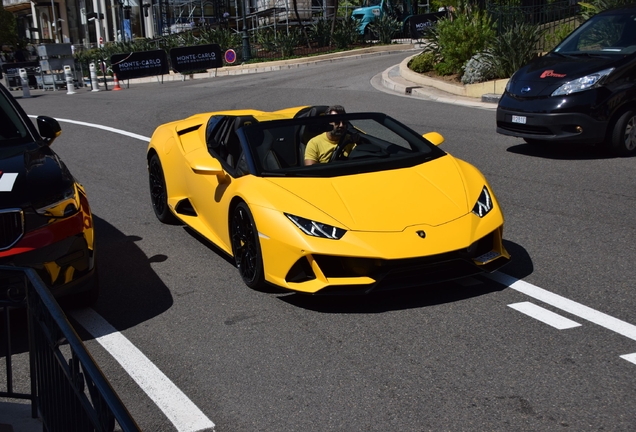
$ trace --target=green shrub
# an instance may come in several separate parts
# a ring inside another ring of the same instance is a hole
[[[379,43],[384,44],[390,44],[394,35],[400,31],[403,25],[396,19],[386,14],[379,19],[375,20],[369,24],[369,29],[374,36],[378,39]]]
[[[276,40],[276,45],[281,54],[283,58],[293,56],[295,47],[298,47],[302,40],[299,28],[294,27],[289,29],[289,31],[281,31],[277,33]]]
[[[437,25],[433,25],[426,28],[423,35],[422,44],[423,48],[423,52],[433,54],[435,62],[441,61],[441,49],[439,43],[439,34],[437,30]]]
[[[424,73],[433,70],[435,62],[435,55],[430,52],[423,52],[412,58],[408,63],[408,67],[415,72],[420,73]]]
[[[495,78],[495,72],[492,57],[489,52],[481,52],[474,55],[465,65],[463,69],[464,71],[460,81],[464,84],[471,84],[488,81]]]
[[[319,47],[325,47],[329,45],[331,38],[331,20],[325,19],[320,19],[311,25],[309,31],[310,39]]]
[[[526,64],[537,55],[536,47],[544,32],[536,25],[521,23],[517,23],[512,26],[492,42],[490,49],[490,53],[496,78],[504,78],[511,77],[514,72]]]
[[[277,47],[276,42],[276,32],[271,28],[266,28],[266,29],[258,32],[256,36],[256,41],[264,51],[268,52],[272,52],[276,51]]]
[[[445,74],[460,73],[464,64],[476,53],[484,50],[496,36],[490,17],[475,7],[457,8],[450,18],[443,18],[437,22],[436,29],[437,44],[441,60],[435,68],[438,72],[445,70]]]
[[[337,21],[333,36],[333,41],[338,49],[343,49],[357,42],[361,36],[358,31],[359,25],[359,21],[349,16],[345,18]]]
[[[451,66],[446,63],[442,62],[441,62],[434,64],[434,69],[437,74],[442,76],[451,75],[456,72],[455,71]]]
[[[580,13],[584,20],[588,19],[592,16],[596,14],[605,10],[633,3],[633,0],[593,0],[590,2],[579,2],[581,9]]]

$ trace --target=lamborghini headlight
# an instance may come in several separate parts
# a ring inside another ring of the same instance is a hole
[[[472,210],[473,213],[479,217],[482,218],[489,212],[493,209],[493,203],[489,192],[486,186],[484,186],[480,195],[477,201]]]
[[[554,91],[550,96],[555,96],[566,95],[587,90],[600,84],[604,78],[608,76],[615,68],[609,68],[604,70],[567,82]]]
[[[63,190],[59,193],[49,197],[45,202],[41,202],[35,203],[36,207],[36,212],[41,215],[48,217],[67,217],[76,213],[79,209],[80,205],[76,188],[74,183],[67,188]]]
[[[340,239],[346,232],[346,230],[336,227],[307,219],[297,216],[285,213],[286,216],[303,232],[307,235],[323,238],[332,239]]]

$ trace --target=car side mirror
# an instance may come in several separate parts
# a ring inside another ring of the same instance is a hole
[[[437,132],[431,132],[421,135],[427,140],[436,146],[437,146],[441,145],[444,141],[444,137],[440,134]]]
[[[193,171],[197,174],[208,175],[215,175],[221,178],[225,177],[225,172],[222,167],[220,162],[216,159],[210,157],[208,158],[200,158],[193,160],[189,161],[190,166]]]
[[[38,116],[37,119],[37,123],[40,135],[47,140],[47,144],[50,146],[54,139],[61,135],[61,128],[57,120],[53,118],[46,116]]]

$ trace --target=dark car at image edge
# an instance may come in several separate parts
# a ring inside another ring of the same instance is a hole
[[[93,218],[84,188],[77,182],[61,159],[50,147],[52,141],[60,135],[61,131],[58,121],[50,117],[42,116],[37,118],[37,128],[5,87],[0,84],[0,266],[30,267],[34,269],[56,297],[69,297],[75,305],[88,306],[96,302],[99,294],[99,288],[95,259]],[[18,303],[24,299],[24,293],[15,283],[15,276],[10,276],[11,272],[1,272],[0,277],[0,299]]]
[[[532,61],[517,71],[509,81],[497,109],[497,133],[523,138],[529,144],[565,143],[604,145],[615,155],[626,156],[636,154],[636,4],[606,11],[595,15],[575,30],[550,52]]]

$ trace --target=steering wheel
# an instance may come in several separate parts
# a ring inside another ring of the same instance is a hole
[[[344,151],[346,147],[345,143],[351,139],[352,134],[350,130],[351,126],[347,126],[336,147],[330,158],[329,163],[340,159],[344,159]]]

